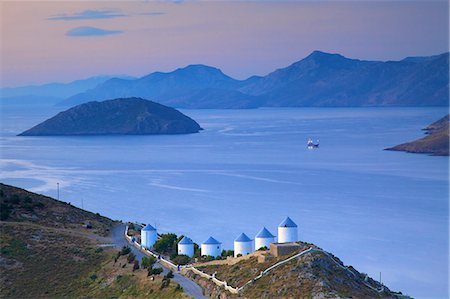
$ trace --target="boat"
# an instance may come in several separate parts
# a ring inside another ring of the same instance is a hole
[[[307,144],[307,148],[311,149],[318,148],[319,148],[319,140],[317,140],[317,144],[316,142],[315,144],[311,138],[308,138]]]

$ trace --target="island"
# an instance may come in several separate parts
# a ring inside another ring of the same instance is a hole
[[[140,98],[132,97],[101,101],[103,102],[93,101],[73,107],[65,111],[59,113],[55,116],[19,134],[19,136],[48,136],[81,135],[141,135],[164,134],[182,134],[197,133],[202,129],[199,124],[189,117],[173,108]]]
[[[412,153],[424,153],[431,154],[435,156],[449,156],[449,115],[444,117],[424,128],[426,132],[427,136],[417,140],[405,143],[386,149],[387,150],[400,151],[404,151]]]

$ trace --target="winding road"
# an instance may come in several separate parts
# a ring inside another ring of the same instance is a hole
[[[134,254],[135,254],[137,259],[141,262],[142,258],[146,255],[131,244],[124,237],[126,226],[125,224],[120,224],[115,226],[112,230],[112,240],[115,246],[119,249],[125,246],[129,246]],[[194,298],[202,298],[200,299],[209,298],[204,296],[201,287],[191,280],[175,272],[173,273],[175,277],[171,279],[176,282],[182,286],[185,293],[190,296]],[[157,262],[162,269],[163,267],[163,274],[165,275],[169,270],[162,265],[161,263]]]

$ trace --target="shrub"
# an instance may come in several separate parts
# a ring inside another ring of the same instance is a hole
[[[131,252],[131,248],[128,246],[123,246],[122,250],[120,251],[120,255],[126,255],[130,253]]]
[[[242,257],[242,254],[239,253],[237,256],[238,257]]]
[[[98,277],[96,274],[92,274],[90,277],[91,280],[95,281]]]
[[[174,275],[172,270],[171,270],[163,277],[168,278],[173,278],[174,276]]]
[[[32,201],[31,197],[30,196],[26,196],[24,200],[25,203],[31,203]]]
[[[170,279],[165,277],[164,277],[161,284],[160,289],[163,289],[169,286],[170,282]]]
[[[222,250],[221,256],[223,257],[232,256],[234,255],[234,251],[232,250]]]
[[[10,216],[11,211],[11,207],[7,204],[2,203],[1,205],[0,203],[0,220],[3,221],[7,220]]]
[[[178,241],[177,235],[172,233],[167,233],[169,234],[161,234],[159,239],[155,242],[154,246],[154,250],[160,253],[168,254],[170,255],[176,253],[177,239]]]
[[[139,261],[138,260],[134,260],[133,271],[140,269],[139,268]]]
[[[95,253],[102,253],[103,252],[103,248],[99,247],[97,249],[96,247]]]
[[[146,269],[148,268],[152,268],[153,266],[156,262],[156,258],[152,256],[143,256],[141,264],[142,268]]]
[[[179,265],[184,265],[188,264],[190,260],[189,256],[185,255],[177,255],[176,257],[172,259],[172,262]]]
[[[183,291],[183,289],[180,284],[177,284],[175,290],[176,291]]]
[[[128,263],[130,263],[134,262],[136,257],[135,254],[130,252],[127,258]]]
[[[159,267],[158,268],[154,268],[150,269],[149,267],[148,271],[150,274],[151,275],[158,275],[162,273],[163,271],[163,269]]]
[[[257,250],[260,251],[265,251],[269,249],[265,246],[262,247]]]

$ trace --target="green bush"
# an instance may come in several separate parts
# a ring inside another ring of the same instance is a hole
[[[138,270],[140,268],[139,265],[139,261],[138,260],[134,260],[133,271]]]
[[[120,251],[120,255],[126,255],[130,253],[131,252],[131,248],[128,246],[123,246],[122,250]]]
[[[185,265],[189,263],[190,261],[190,257],[186,255],[178,255],[170,261],[178,265]]]
[[[242,257],[242,254],[239,253],[237,256],[238,257]]]
[[[152,256],[143,256],[141,264],[142,268],[146,269],[148,268],[152,268],[153,266],[156,262],[156,258]]]
[[[165,277],[164,277],[161,284],[160,289],[163,289],[169,286],[170,282],[170,279]]]
[[[223,257],[232,256],[234,255],[234,250],[222,250],[221,256]]]
[[[163,271],[163,269],[159,267],[158,268],[154,268],[150,269],[149,267],[148,271],[150,274],[151,275],[158,275],[162,273]]]
[[[181,291],[179,292],[183,291],[183,289],[180,284],[177,284],[175,290],[176,291]]]
[[[265,251],[269,249],[265,246],[262,247],[257,250],[260,251]]]
[[[168,278],[173,278],[174,276],[174,275],[172,270],[171,270],[163,277]]]
[[[155,251],[161,253],[171,255],[175,253],[176,255],[177,239],[178,241],[177,235],[172,233],[167,233],[169,234],[161,234],[159,239],[155,242],[154,246],[153,246]]]
[[[127,258],[128,263],[130,263],[134,262],[136,257],[134,253],[129,253],[129,254]]]
[[[96,274],[92,274],[90,277],[91,280],[95,281],[98,277]]]

